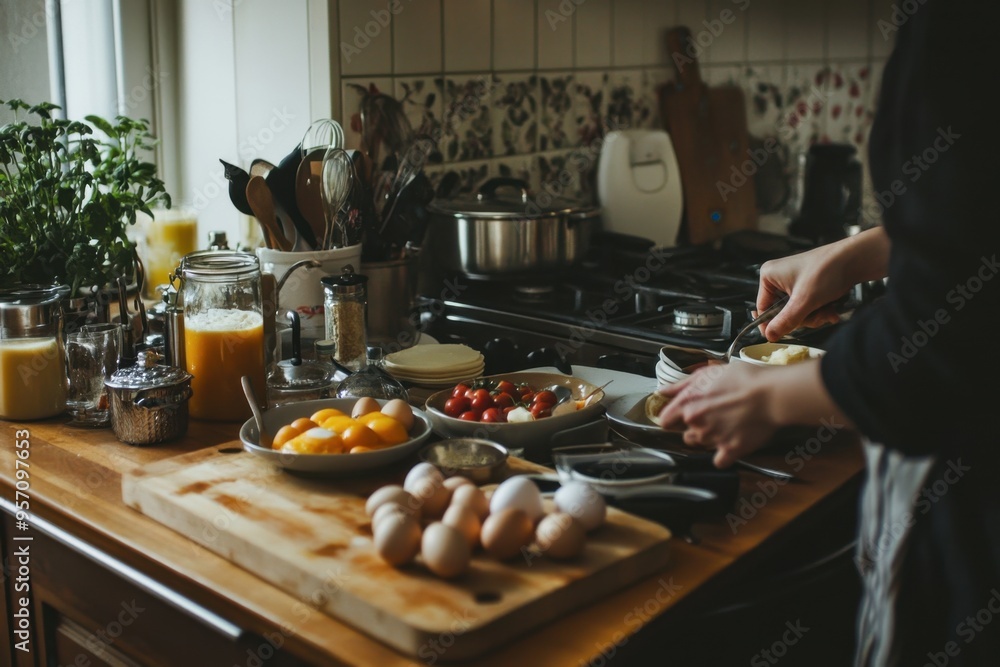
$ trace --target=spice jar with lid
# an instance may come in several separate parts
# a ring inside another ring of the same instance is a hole
[[[258,258],[251,253],[223,250],[191,252],[182,258],[178,273],[181,284],[177,301],[183,312],[183,351],[185,370],[193,375],[190,414],[195,419],[232,422],[249,419],[252,413],[246,401],[233,401],[233,394],[241,391],[241,377],[248,374],[259,397],[266,392],[264,325],[262,294],[262,276]]]
[[[135,365],[118,369],[105,383],[109,395],[112,429],[119,440],[128,444],[139,445],[151,445],[183,436],[187,432],[189,414],[188,403],[192,393],[191,385],[192,375],[180,368],[157,363],[157,354],[144,350],[138,353],[138,360]]]
[[[64,286],[24,285],[19,287],[0,290],[0,418],[11,420],[35,420],[57,416],[66,410],[66,373],[63,328],[62,304],[70,289]]]
[[[352,371],[358,371],[366,365],[367,345],[366,327],[367,323],[367,276],[355,273],[352,266],[348,264],[340,275],[328,275],[321,279],[325,293],[324,311],[326,339],[332,341],[335,347],[335,361]]]

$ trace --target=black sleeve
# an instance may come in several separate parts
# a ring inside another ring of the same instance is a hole
[[[886,66],[868,149],[872,181],[892,247],[886,296],[862,310],[829,341],[821,366],[823,381],[835,401],[867,437],[910,454],[944,451],[957,438],[989,439],[999,406],[997,384],[1000,380],[1000,348],[996,334],[1000,320],[1000,208],[1000,145],[996,109],[998,77],[995,25],[1000,24],[1000,4],[954,0],[926,0],[900,27],[895,48]],[[881,212],[870,208],[865,216]]]

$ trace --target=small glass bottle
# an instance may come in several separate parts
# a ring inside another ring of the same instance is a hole
[[[324,307],[326,339],[332,341],[335,346],[335,360],[341,365],[352,371],[361,370],[366,365],[367,349],[367,276],[354,273],[352,267],[348,264],[340,275],[328,275],[321,279],[325,293]]]

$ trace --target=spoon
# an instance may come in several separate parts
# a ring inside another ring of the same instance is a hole
[[[721,359],[727,363],[730,361],[738,343],[746,334],[756,329],[762,324],[767,322],[774,318],[782,309],[787,304],[789,297],[784,295],[773,303],[740,330]]]
[[[272,439],[271,435],[266,433],[264,423],[263,414],[259,406],[252,384],[251,378],[247,375],[243,375],[241,379],[242,386],[253,415],[259,436],[258,441],[259,446],[269,449],[272,449]]]
[[[278,224],[273,196],[264,178],[259,175],[254,175],[247,181],[246,196],[254,215],[257,219],[269,241],[268,246],[284,251],[292,251],[292,244],[287,238]]]

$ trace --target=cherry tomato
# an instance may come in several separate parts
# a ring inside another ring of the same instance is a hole
[[[459,417],[461,420],[478,422],[481,418],[482,413],[473,410],[469,410],[462,413]]]
[[[541,402],[553,404],[556,402],[557,398],[553,392],[549,390],[543,390],[536,393],[534,397],[534,401],[541,403]]]
[[[483,412],[481,420],[482,422],[491,423],[501,423],[506,421],[505,415],[498,408],[492,407]]]
[[[539,419],[551,416],[551,404],[545,403],[535,403],[530,409],[531,413],[535,419]]]
[[[476,399],[474,398],[487,399],[491,399],[490,393],[487,389],[483,388],[475,389],[471,398]]]
[[[524,403],[529,404],[534,401],[535,393],[529,390],[529,391],[521,395],[521,402]]]
[[[470,408],[470,401],[463,396],[461,397],[454,397],[449,399],[445,402],[444,409],[445,414],[451,417],[458,417]]]
[[[517,387],[517,393],[523,396],[528,393],[533,393],[533,390],[531,386],[527,384],[522,384]]]
[[[497,385],[495,389],[497,393],[506,393],[512,395],[516,392],[516,387],[512,382],[505,380],[501,380]]]
[[[486,396],[478,395],[473,397],[470,404],[472,410],[482,412],[495,406],[493,398],[487,394]]]
[[[511,394],[504,392],[502,392],[497,394],[493,397],[493,401],[496,407],[504,408],[509,407],[514,405],[514,400]]]
[[[503,414],[506,422],[506,418],[509,413],[517,407],[515,404],[511,406],[501,408]]]
[[[469,386],[463,383],[460,383],[455,386],[451,394],[453,397],[457,398],[464,397],[469,389]]]

